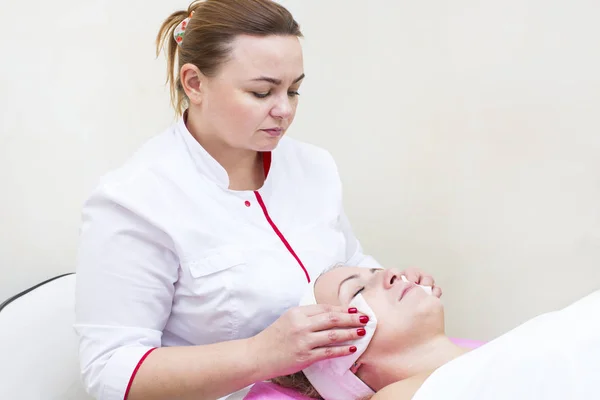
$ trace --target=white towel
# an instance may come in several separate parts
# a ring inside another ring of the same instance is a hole
[[[443,366],[432,374],[414,396],[413,400],[583,400],[600,399],[600,290],[559,311],[540,315],[483,346],[468,353]]]

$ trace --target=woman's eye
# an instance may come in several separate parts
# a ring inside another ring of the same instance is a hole
[[[270,93],[271,92],[262,93],[256,92],[252,92],[253,95],[258,98],[262,99],[267,97]]]
[[[353,295],[353,299],[355,297],[362,292],[365,288],[366,287],[362,287]]]
[[[301,94],[297,91],[289,91],[288,94],[290,97],[295,97],[300,95]]]

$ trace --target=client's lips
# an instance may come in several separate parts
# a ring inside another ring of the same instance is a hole
[[[409,291],[418,286],[412,283],[406,283],[402,291],[398,300],[398,301],[402,300]]]

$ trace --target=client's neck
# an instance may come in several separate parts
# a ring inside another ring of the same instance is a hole
[[[450,339],[444,335],[440,335],[434,337],[427,341],[407,349],[396,358],[396,373],[397,379],[405,379],[411,376],[434,370],[465,353],[466,349],[461,348],[450,341]]]
[[[391,383],[406,379],[417,375],[430,373],[445,364],[467,352],[467,350],[456,345],[445,335],[441,334],[422,342],[418,342],[404,348],[386,358],[379,366],[375,372],[378,378],[376,379],[381,386],[381,388]]]

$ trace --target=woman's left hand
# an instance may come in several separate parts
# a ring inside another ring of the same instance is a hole
[[[432,289],[432,294],[439,298],[442,294],[442,289],[438,286],[435,285],[435,280],[431,275],[424,272],[417,268],[411,267],[406,269],[401,272],[407,279],[408,281],[424,286],[430,286]]]

